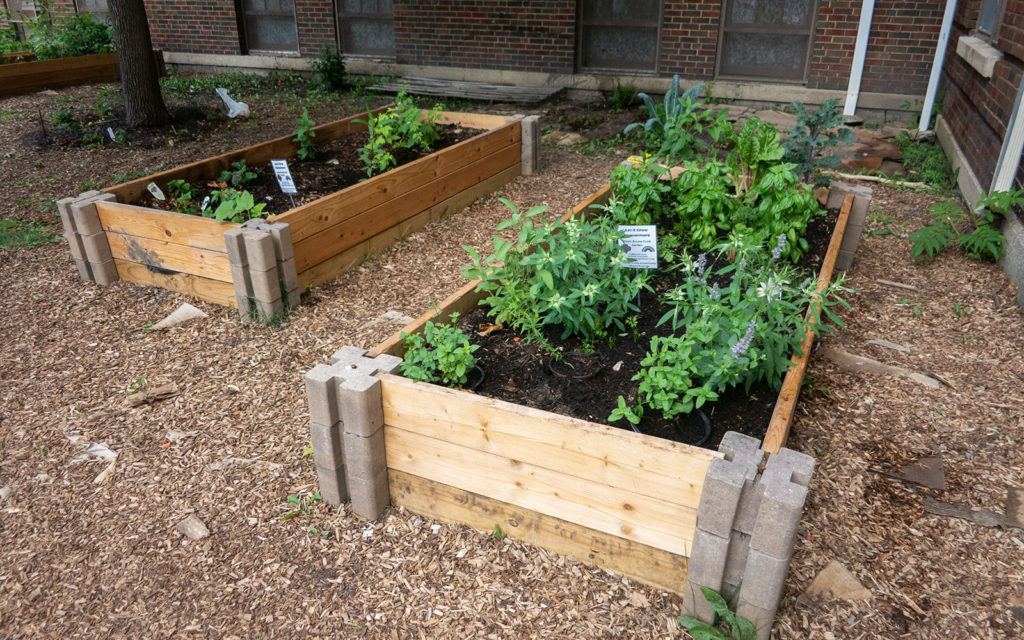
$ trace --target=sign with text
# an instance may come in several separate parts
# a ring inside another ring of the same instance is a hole
[[[297,190],[293,181],[287,161],[283,159],[271,159],[271,164],[282,193],[289,194],[296,194]]]
[[[626,252],[625,257],[626,261],[624,266],[639,269],[658,269],[657,248],[657,236],[656,225],[619,225],[617,229],[625,235],[619,242]]]

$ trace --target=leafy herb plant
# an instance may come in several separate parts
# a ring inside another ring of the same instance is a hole
[[[233,187],[238,187],[254,180],[258,177],[258,172],[247,167],[247,162],[243,159],[236,162],[231,163],[231,168],[223,170],[218,177],[217,181],[227,183]]]
[[[398,164],[393,152],[399,149],[419,147],[423,150],[429,150],[439,136],[436,124],[440,119],[440,105],[435,105],[434,109],[425,113],[415,106],[407,95],[403,92],[396,96],[395,104],[376,116],[369,113],[367,119],[355,121],[366,124],[370,139],[360,150],[360,157],[369,176],[386,171]]]
[[[315,71],[315,75],[319,83],[329,91],[340,91],[346,88],[347,82],[345,63],[343,56],[325,45],[320,55],[311,62]]]
[[[467,383],[469,372],[476,366],[476,358],[472,355],[480,346],[470,344],[468,337],[462,330],[454,326],[460,314],[454,312],[451,316],[451,324],[437,324],[428,320],[422,334],[402,334],[407,350],[400,368],[401,374],[416,381],[437,382],[450,387],[461,387]]]
[[[736,614],[730,610],[727,602],[722,596],[710,588],[702,587],[701,592],[710,605],[714,613],[715,619],[713,624],[708,624],[692,616],[680,616],[676,619],[687,631],[694,640],[755,640],[758,631],[752,622]]]
[[[211,201],[217,206],[208,208],[203,212],[203,216],[213,218],[219,221],[242,222],[248,219],[262,217],[266,203],[255,204],[253,195],[247,191],[238,191],[231,189],[214,190],[211,195]]]
[[[314,143],[315,133],[313,130],[315,123],[308,115],[308,109],[304,108],[301,116],[293,121],[299,126],[293,133],[295,137],[292,140],[297,143],[298,147],[296,154],[299,159],[304,160],[313,159],[315,156]]]
[[[699,135],[706,133],[716,144],[723,134],[733,131],[731,125],[726,121],[727,111],[723,110],[716,114],[699,103],[704,84],[699,84],[680,94],[678,74],[676,75],[662,103],[658,104],[647,94],[642,92],[638,94],[649,117],[644,123],[631,123],[623,131],[627,134],[642,127],[649,147],[656,150],[655,155],[668,161],[688,160],[698,151],[706,149],[707,145]]]

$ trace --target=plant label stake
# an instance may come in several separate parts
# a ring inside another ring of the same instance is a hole
[[[281,191],[289,196],[293,209],[295,206],[294,199],[292,194],[298,193],[289,170],[287,161],[283,159],[271,159],[271,165],[273,169]]]
[[[106,130],[108,134],[108,135],[112,141],[116,142],[116,138],[115,133],[112,128],[112,127],[108,126]]]
[[[657,246],[657,225],[618,225],[618,230],[625,236],[618,242],[625,251],[623,266],[636,269],[658,269]],[[637,306],[640,307],[640,292],[637,291]]]
[[[208,208],[210,201],[210,196],[205,196],[200,206],[200,211],[203,212]]]
[[[161,189],[157,186],[155,182],[150,182],[146,187],[153,197],[158,200],[163,201],[166,199],[164,194]]]

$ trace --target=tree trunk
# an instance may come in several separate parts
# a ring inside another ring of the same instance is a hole
[[[171,118],[163,101],[159,85],[157,65],[153,57],[151,39],[143,0],[108,0],[109,15],[114,31],[114,45],[118,55],[127,126],[131,128],[159,126],[168,123]]]

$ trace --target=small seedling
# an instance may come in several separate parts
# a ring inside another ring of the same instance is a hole
[[[289,495],[286,501],[296,509],[287,513],[279,518],[280,521],[287,521],[301,515],[309,514],[311,505],[323,499],[319,492],[307,497],[301,497],[294,495]]]
[[[754,640],[757,634],[757,629],[751,621],[732,612],[724,598],[712,589],[705,587],[701,587],[701,591],[713,610],[715,619],[713,624],[708,624],[694,617],[688,616],[678,616],[678,621],[695,640]]]
[[[964,305],[960,305],[959,303],[954,303],[954,313],[957,318],[962,318],[968,315],[973,311],[972,307]]]
[[[311,441],[307,443],[309,445],[303,449],[301,453],[301,458],[305,458],[313,455],[314,451]]]
[[[496,539],[500,541],[507,537],[505,533],[501,529],[499,524],[494,524],[493,534]]]
[[[258,172],[248,168],[245,159],[231,163],[231,168],[223,170],[219,176],[217,181],[229,183],[232,186],[236,187],[252,181],[258,177]]]
[[[135,394],[140,392],[146,388],[147,384],[146,380],[144,376],[139,376],[135,382],[133,382],[127,391],[123,392],[123,395],[128,396]]]
[[[295,119],[295,123],[300,126],[293,132],[295,136],[292,140],[298,144],[298,148],[296,152],[297,157],[301,160],[313,159],[315,157],[314,144],[315,133],[313,130],[315,123],[308,115],[308,109],[304,108],[301,116]]]
[[[314,526],[310,528],[308,535],[310,537],[328,537],[332,534],[330,530],[321,530]]]

